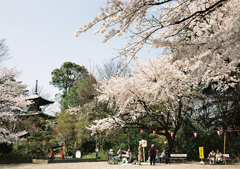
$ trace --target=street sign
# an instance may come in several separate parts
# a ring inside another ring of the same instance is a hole
[[[139,145],[142,144],[142,147],[147,147],[147,140],[143,140],[143,138],[140,142],[139,140]]]

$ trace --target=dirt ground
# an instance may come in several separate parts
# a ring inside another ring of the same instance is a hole
[[[165,169],[227,169],[240,169],[240,164],[228,165],[208,165],[210,164],[201,165],[200,166],[198,162],[184,163],[178,163],[164,164],[162,163],[158,164],[158,162],[155,166],[145,165],[140,165],[142,166],[136,165],[129,165],[131,164],[125,165],[118,164],[116,165],[110,165],[105,162],[81,162],[79,163],[61,163],[41,164],[16,164],[0,165],[0,169],[160,169],[158,168]]]

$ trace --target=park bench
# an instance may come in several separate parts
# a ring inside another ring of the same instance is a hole
[[[187,154],[170,154],[170,161],[175,160],[180,160],[185,161],[187,158]]]
[[[222,154],[223,159],[222,157],[223,161],[220,162],[220,164],[224,162],[224,158],[225,156],[225,160],[228,161],[230,160],[230,155],[228,154]],[[209,154],[207,159],[209,160],[210,156],[210,154]]]

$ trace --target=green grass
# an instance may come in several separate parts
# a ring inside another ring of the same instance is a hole
[[[97,159],[104,160],[106,160],[108,156],[108,151],[103,151],[103,153],[98,153]],[[95,158],[96,153],[94,152],[95,153],[90,153],[81,157],[84,159]]]
[[[83,159],[95,158],[95,153],[92,153],[82,156],[82,160]]]

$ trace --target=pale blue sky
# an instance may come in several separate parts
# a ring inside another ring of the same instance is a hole
[[[103,43],[99,42],[103,39],[103,34],[97,35],[93,35],[93,31],[98,28],[100,24],[96,26],[88,32],[76,37],[74,35],[75,30],[80,26],[87,23],[99,13],[99,6],[105,6],[105,0],[0,0],[0,38],[6,39],[6,42],[10,49],[10,54],[12,58],[2,63],[1,66],[11,67],[15,67],[19,70],[23,71],[19,80],[28,85],[30,90],[35,84],[37,78],[40,86],[43,86],[47,93],[51,93],[51,99],[54,99],[54,95],[58,93],[58,89],[49,84],[51,80],[51,71],[56,68],[59,68],[65,61],[70,61],[80,65],[83,65],[89,68],[89,59],[91,62],[92,66],[101,64],[105,60],[115,57],[116,51],[115,49],[119,49],[126,43],[126,39],[122,38],[113,38],[107,43]],[[149,54],[144,50],[139,55],[139,57],[144,59],[156,56],[157,51]]]

